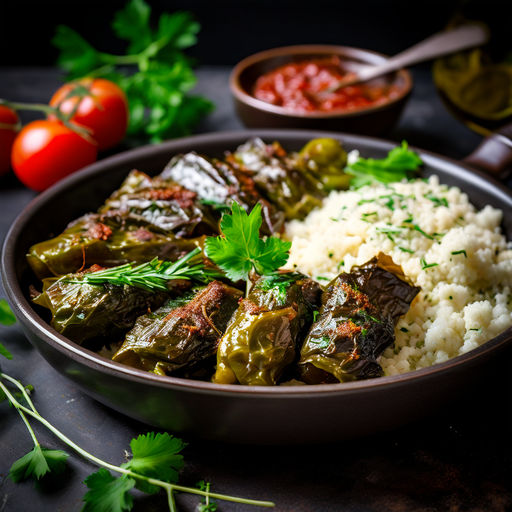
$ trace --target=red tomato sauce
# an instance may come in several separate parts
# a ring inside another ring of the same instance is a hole
[[[253,94],[257,99],[298,112],[318,112],[349,111],[385,103],[399,94],[398,87],[391,85],[377,85],[368,83],[345,87],[335,91],[328,91],[337,85],[341,79],[348,77],[349,73],[343,70],[342,64],[338,56],[308,60],[284,65],[259,77],[254,87]]]

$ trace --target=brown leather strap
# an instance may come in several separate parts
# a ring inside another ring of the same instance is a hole
[[[469,155],[462,161],[469,165],[484,171],[498,178],[503,178],[509,175],[512,170],[512,124],[510,124],[483,140],[481,144]]]

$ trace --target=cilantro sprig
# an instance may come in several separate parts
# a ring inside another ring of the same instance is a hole
[[[66,26],[59,25],[52,43],[60,50],[58,65],[66,71],[69,79],[93,76],[105,78],[115,82],[124,90],[128,98],[130,114],[128,133],[147,138],[153,142],[189,134],[200,119],[212,110],[213,104],[205,98],[189,94],[197,80],[190,61],[182,51],[196,43],[200,26],[190,12],[163,13],[156,24],[156,28],[152,28],[150,6],[143,0],[130,0],[123,9],[116,13],[112,25],[115,35],[127,42],[126,55],[115,55],[97,50],[74,30]]]
[[[18,380],[8,375],[0,370],[0,401],[7,399],[18,413],[25,424],[34,444],[32,449],[13,463],[8,475],[15,483],[30,479],[39,480],[49,473],[59,473],[65,469],[69,454],[63,450],[49,449],[41,446],[29,419],[35,419],[48,429],[67,446],[89,461],[101,468],[87,477],[84,482],[88,489],[83,499],[84,503],[83,512],[126,512],[132,510],[133,504],[132,489],[136,488],[146,493],[151,494],[164,490],[170,512],[177,512],[174,496],[177,492],[193,494],[203,497],[204,501],[198,505],[198,509],[208,512],[215,512],[217,503],[210,501],[215,499],[262,507],[275,507],[273,502],[248,499],[211,492],[210,483],[200,485],[199,488],[178,485],[179,472],[184,465],[182,451],[186,445],[182,440],[167,433],[156,433],[150,432],[133,439],[130,444],[131,456],[127,462],[117,465],[105,461],[88,452],[75,443],[39,413],[30,398],[31,386],[25,386]],[[13,324],[16,320],[5,300],[0,298],[0,324]],[[0,355],[12,360],[12,355],[0,343]],[[115,477],[112,472],[121,475]]]
[[[365,158],[359,157],[354,163],[350,164],[345,168],[345,172],[353,176],[350,181],[350,186],[357,189],[375,183],[389,183],[396,182],[409,177],[416,172],[423,163],[417,153],[408,149],[407,141],[403,141],[401,145],[391,150],[385,158],[381,159]]]
[[[284,241],[276,237],[260,238],[260,228],[262,223],[261,206],[258,202],[249,214],[236,202],[232,203],[231,214],[224,214],[220,222],[221,235],[217,237],[210,237],[206,239],[205,246],[206,255],[224,271],[229,279],[234,281],[243,280],[247,281],[249,290],[251,278],[256,274],[262,276],[271,275],[287,262],[292,242]]]

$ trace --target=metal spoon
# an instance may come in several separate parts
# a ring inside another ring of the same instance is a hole
[[[389,59],[382,64],[375,66],[365,66],[357,71],[355,75],[352,73],[345,79],[340,80],[337,84],[322,92],[334,92],[340,88],[370,80],[377,77],[413,64],[433,59],[447,54],[481,45],[487,42],[489,37],[489,33],[483,26],[475,24],[467,24],[451,30],[438,33],[433,35],[419,43]]]

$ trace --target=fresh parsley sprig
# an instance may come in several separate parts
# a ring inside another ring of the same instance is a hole
[[[197,82],[190,63],[183,50],[195,44],[200,26],[190,12],[162,13],[154,30],[151,25],[151,7],[143,0],[130,0],[123,9],[116,13],[112,25],[115,35],[128,42],[125,56],[98,51],[75,31],[67,26],[58,26],[53,43],[60,51],[57,64],[66,71],[69,79],[93,76],[105,78],[117,83],[126,92],[130,111],[128,133],[147,138],[153,142],[189,134],[200,119],[212,110],[213,104],[205,98],[188,94]]]
[[[401,145],[391,150],[385,158],[381,159],[365,158],[359,157],[356,162],[350,164],[345,168],[345,172],[353,176],[350,182],[350,186],[357,189],[375,183],[390,183],[400,181],[405,178],[409,178],[411,174],[415,173],[423,163],[420,157],[413,151],[409,150],[407,142],[403,141]]]
[[[250,289],[250,278],[252,274],[263,276],[272,274],[287,262],[292,242],[284,241],[276,237],[260,238],[260,228],[262,223],[261,206],[258,202],[249,214],[237,202],[233,202],[231,209],[231,214],[223,214],[220,224],[221,235],[217,237],[207,237],[205,244],[205,251],[207,256],[223,270],[228,278],[234,281],[246,280]]]
[[[156,433],[150,432],[133,439],[130,444],[132,456],[127,462],[117,466],[101,459],[83,449],[54,426],[37,411],[30,397],[30,388],[0,370],[0,401],[6,399],[17,411],[25,424],[34,444],[31,450],[12,464],[9,475],[13,481],[18,482],[31,478],[39,480],[49,473],[57,473],[64,470],[69,454],[62,450],[47,449],[41,446],[30,423],[29,418],[35,419],[47,428],[65,444],[86,459],[97,465],[100,469],[86,478],[85,483],[89,490],[84,496],[83,512],[125,512],[132,509],[133,499],[130,491],[135,488],[149,494],[165,491],[170,512],[177,512],[174,496],[177,491],[202,496],[206,500],[198,506],[206,512],[213,512],[217,505],[209,500],[215,499],[262,507],[274,507],[272,502],[248,499],[211,492],[209,483],[196,488],[178,485],[179,472],[184,464],[181,452],[186,445],[182,440],[167,433]],[[4,300],[0,298],[0,323],[11,324],[14,316]],[[12,355],[0,343],[0,354],[8,359],[12,359]],[[121,476],[113,476],[111,471]],[[13,387],[19,391],[12,392]]]
[[[137,265],[128,263],[96,272],[87,273],[79,280],[69,280],[69,282],[92,284],[103,284],[108,283],[121,286],[128,285],[151,291],[168,291],[168,282],[174,280],[189,280],[201,283],[207,283],[224,275],[215,270],[206,268],[201,261],[196,261],[202,250],[196,248],[175,262],[162,261],[157,258],[145,263]]]

